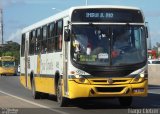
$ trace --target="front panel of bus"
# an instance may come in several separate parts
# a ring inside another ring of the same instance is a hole
[[[3,57],[2,58],[1,64],[1,68],[0,72],[1,70],[0,74],[3,75],[15,75],[16,73],[15,61],[14,57],[11,57],[5,56]]]
[[[143,16],[140,10],[132,9],[111,9],[113,8],[105,9],[93,9],[75,9],[72,14],[71,19],[71,49],[70,60],[72,65],[69,66],[76,70],[69,76],[69,86],[70,98],[85,97],[97,97],[120,96],[143,96],[147,95],[147,75],[146,71],[147,67],[146,65],[147,61],[146,33],[146,29]]]

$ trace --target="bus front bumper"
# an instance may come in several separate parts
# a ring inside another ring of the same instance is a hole
[[[74,81],[75,80],[70,80],[69,82],[68,80],[69,90],[69,94],[68,98],[71,99],[80,98],[97,97],[116,97],[133,96],[147,96],[148,82],[148,80],[144,80],[143,82],[139,83],[129,84],[131,83],[127,84],[123,84],[111,85],[106,85],[102,84],[97,85],[87,84],[80,84]]]
[[[14,69],[8,69],[4,68],[6,69],[0,69],[0,75],[4,75],[11,76],[16,74],[16,70]]]

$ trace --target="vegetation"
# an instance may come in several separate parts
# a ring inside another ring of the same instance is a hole
[[[158,49],[160,48],[160,43],[158,41],[154,47],[153,45],[153,50],[156,50],[157,53],[157,57],[160,57],[160,53]]]
[[[14,56],[16,59],[16,65],[20,64],[19,63],[20,57],[20,45],[16,42],[8,41],[6,45],[5,43],[1,48],[0,46],[0,56]]]

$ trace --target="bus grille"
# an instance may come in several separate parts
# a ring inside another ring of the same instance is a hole
[[[90,80],[91,84],[96,85],[109,85],[108,80],[106,79],[90,79],[89,82]],[[129,82],[133,79],[130,78],[118,79],[115,78],[111,80],[113,80],[113,84],[112,82],[113,85],[118,84],[126,84],[131,83]]]
[[[96,87],[97,92],[121,92],[124,88],[125,87]]]

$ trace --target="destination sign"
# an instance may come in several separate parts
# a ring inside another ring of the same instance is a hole
[[[72,22],[103,22],[122,23],[120,22],[125,23],[142,23],[144,22],[143,17],[140,11],[138,10],[119,9],[77,9],[73,11],[71,19]]]
[[[114,14],[112,13],[92,13],[86,12],[86,18],[114,18]]]

